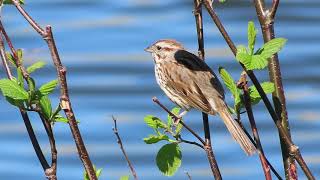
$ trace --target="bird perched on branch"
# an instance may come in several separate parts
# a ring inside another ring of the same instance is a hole
[[[194,108],[211,115],[219,114],[224,123],[234,139],[238,142],[247,155],[251,155],[256,151],[255,147],[237,122],[233,118],[228,109],[228,107],[224,99],[224,91],[222,86],[216,75],[214,73],[206,63],[195,55],[185,50],[182,44],[174,40],[159,40],[144,50],[152,54],[155,65],[155,74],[157,82],[160,87],[169,98],[173,102],[184,110],[179,116],[181,117],[192,108]]]

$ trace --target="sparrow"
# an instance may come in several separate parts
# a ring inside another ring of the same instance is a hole
[[[224,90],[219,80],[216,75],[205,62],[195,55],[185,50],[182,44],[175,40],[167,39],[157,41],[153,44],[144,50],[151,53],[154,61],[154,66],[156,81],[162,90],[170,100],[184,110],[179,116],[180,117],[186,114],[189,110],[193,108],[211,115],[219,115],[234,139],[241,147],[247,155],[253,155],[257,150],[238,123],[233,118],[224,99]]]

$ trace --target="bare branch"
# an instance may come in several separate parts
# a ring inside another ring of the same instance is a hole
[[[117,143],[118,143],[123,154],[128,164],[132,174],[135,180],[139,179],[138,178],[135,170],[125,150],[120,136],[118,130],[117,125],[117,121],[115,117],[113,115],[112,118],[114,122],[114,126],[113,131],[117,138]]]

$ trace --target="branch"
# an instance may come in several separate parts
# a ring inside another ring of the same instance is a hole
[[[273,20],[274,19],[277,11],[280,0],[273,0],[272,7],[271,9],[270,16]]]
[[[124,156],[128,164],[132,174],[135,180],[138,180],[138,178],[134,168],[123,146],[122,141],[119,134],[117,127],[117,121],[115,117],[113,115],[112,118],[114,122],[114,126],[113,131],[117,138],[117,141]]]
[[[272,179],[270,171],[270,168],[267,162],[260,140],[259,134],[256,125],[253,112],[252,110],[251,103],[248,86],[247,84],[246,75],[247,74],[243,73],[242,72],[241,77],[238,83],[238,87],[241,89],[243,89],[244,100],[244,104],[247,112],[248,117],[252,130],[255,142],[256,142],[257,149],[259,150],[259,156],[263,170],[265,175],[265,179],[267,180],[271,180]]]
[[[203,125],[205,137],[205,149],[209,162],[212,172],[216,180],[217,179],[222,179],[220,171],[212,149],[210,134],[210,129],[208,117],[208,114],[202,112],[203,121]],[[194,0],[194,14],[196,22],[197,35],[198,39],[198,50],[199,58],[203,60],[205,60],[204,44],[203,29],[202,7],[202,0]]]
[[[67,83],[66,76],[66,68],[62,64],[58,52],[53,36],[51,27],[47,26],[45,30],[40,27],[32,18],[22,7],[17,0],[12,0],[17,9],[21,14],[29,23],[42,37],[47,43],[55,66],[57,71],[58,76],[61,87],[60,103],[62,108],[63,109],[68,120],[69,125],[74,139],[76,144],[79,156],[84,166],[90,180],[97,180],[96,174],[89,156],[84,143],[79,129],[76,120],[71,104],[69,96]]]
[[[179,142],[183,142],[183,143],[195,145],[203,149],[204,150],[205,150],[203,145],[200,144],[196,142],[183,139],[181,136],[182,135],[179,135],[178,140]]]
[[[314,178],[310,170],[303,159],[300,152],[299,148],[295,145],[294,144],[291,139],[290,136],[282,125],[279,117],[276,113],[271,104],[268,98],[262,88],[258,80],[253,72],[254,71],[250,71],[246,70],[246,69],[242,63],[240,63],[240,64],[246,72],[249,77],[256,88],[264,103],[267,109],[278,129],[280,135],[287,146],[290,153],[297,161],[301,167],[308,178],[313,179],[315,179]],[[211,8],[209,3],[208,0],[204,0],[204,4],[209,14],[223,36],[233,53],[235,56],[237,50],[229,35],[227,33],[220,20],[217,16],[213,9]]]
[[[172,117],[177,120],[178,119],[180,119],[167,108],[155,97],[153,97],[152,100],[157,104],[164,110]],[[204,145],[205,145],[205,141],[194,131],[182,121],[180,121],[178,122],[184,126],[182,127],[184,127],[192,134]]]

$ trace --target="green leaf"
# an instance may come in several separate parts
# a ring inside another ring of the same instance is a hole
[[[181,131],[183,127],[184,126],[180,123],[179,123],[176,128],[175,131],[175,136],[179,134],[180,134]]]
[[[4,4],[13,4],[12,0],[4,0],[3,3]],[[24,0],[19,0],[20,5],[21,4],[24,4]]]
[[[6,56],[7,58],[10,62],[10,63],[16,67],[15,59],[14,58],[12,54],[8,52],[6,52]]]
[[[126,176],[121,176],[119,180],[129,180],[129,175],[124,175]]]
[[[181,151],[179,145],[175,143],[170,143],[172,144],[167,144],[161,147],[161,148],[158,152],[157,156],[156,157],[156,162],[159,169],[163,174],[167,176],[171,176],[175,174],[176,170],[177,171],[181,164],[181,160],[182,156]]]
[[[172,115],[168,114],[167,119],[167,123],[169,127],[171,126],[174,120],[171,116]],[[179,113],[181,109],[180,107],[174,107],[171,111],[173,114],[178,115],[179,115]]]
[[[150,127],[154,129],[161,128],[167,128],[167,125],[163,123],[160,119],[152,115],[148,115],[144,117],[144,120],[146,124]]]
[[[10,97],[5,97],[8,102],[12,105],[14,106],[23,108],[24,106],[24,101],[22,100],[17,100]]]
[[[255,86],[250,86],[249,89],[250,100],[252,105],[254,105],[260,102],[261,98],[261,97]],[[265,93],[268,94],[273,93],[275,89],[274,84],[275,83],[269,82],[265,82],[261,83],[261,85]]]
[[[39,88],[39,92],[42,93],[40,94],[44,96],[49,94],[53,92],[53,91],[56,87],[58,83],[58,80],[53,80],[43,85]]]
[[[17,53],[18,60],[22,63],[23,61],[23,53],[22,49],[17,49],[16,53]]]
[[[143,139],[146,144],[153,144],[158,142],[162,140],[169,140],[169,137],[166,135],[158,135],[160,136],[153,135],[149,135],[149,137]]]
[[[49,120],[50,118],[51,120],[52,110],[51,102],[48,96],[42,96],[40,99],[39,103],[41,110],[45,117],[45,118]]]
[[[257,31],[256,29],[253,21],[249,21],[248,26],[248,44],[249,54],[252,55],[253,55],[254,49],[256,38]]]
[[[67,118],[64,117],[59,114],[57,114],[53,119],[54,122],[68,123],[69,122]]]
[[[33,64],[27,68],[27,71],[29,74],[35,71],[36,70],[41,68],[45,66],[47,64],[43,61],[38,61],[40,62],[37,62]]]
[[[103,168],[99,168],[101,169],[96,170],[96,173],[95,171],[97,178],[99,178],[102,172]]]
[[[97,177],[98,179],[101,174],[103,169],[101,168],[97,170],[95,165],[93,165],[94,170]],[[87,170],[84,170],[83,175],[83,179],[86,180],[90,180],[88,175],[86,171]]]
[[[228,89],[229,89],[233,96],[235,101],[235,103],[236,105],[239,101],[240,103],[240,90],[238,89],[234,80],[231,76],[224,68],[220,67],[219,66],[219,71],[220,75],[222,78],[224,82],[224,83]]]
[[[36,87],[35,86],[35,82],[33,78],[29,77],[28,77],[27,81],[29,89],[29,92],[30,90],[31,94],[34,94]]]
[[[269,41],[270,42],[265,43],[259,52],[262,57],[266,59],[270,58],[271,57],[282,49],[285,44],[286,44],[287,40],[288,39],[282,38],[276,38]]]
[[[29,98],[29,94],[20,86],[19,85],[16,81],[7,79],[1,79],[0,82],[0,88],[4,96],[9,97],[16,100],[27,100]]]

